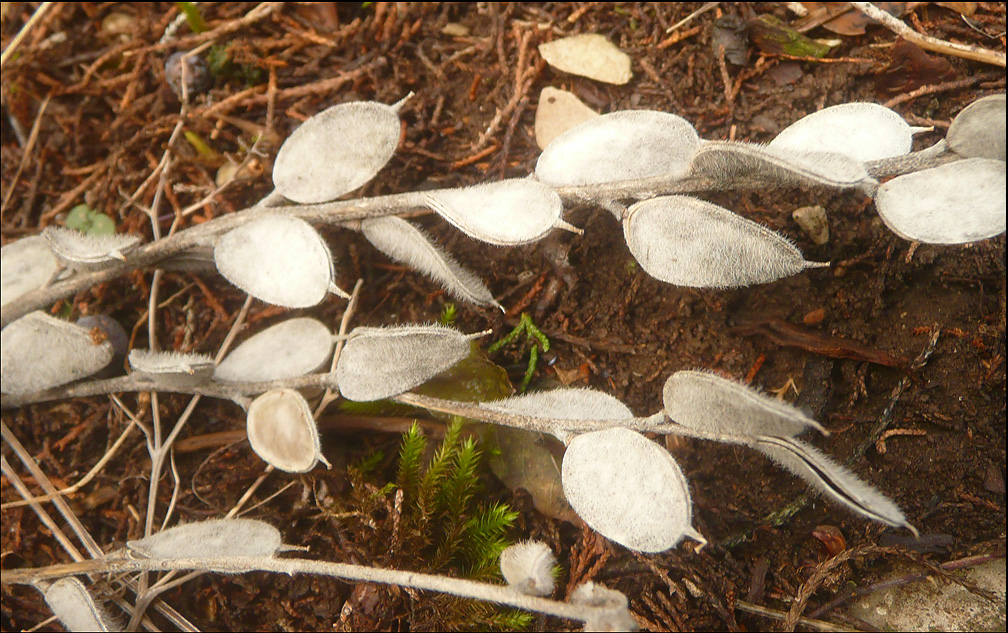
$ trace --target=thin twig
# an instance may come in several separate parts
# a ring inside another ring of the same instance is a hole
[[[42,2],[29,19],[22,27],[0,55],[0,67],[6,62],[31,30],[41,19],[52,6],[53,2]]]
[[[974,46],[946,41],[919,33],[908,26],[902,21],[868,2],[851,2],[853,6],[869,17],[908,41],[912,42],[927,50],[999,66],[1005,69],[1006,65],[1006,54]]]

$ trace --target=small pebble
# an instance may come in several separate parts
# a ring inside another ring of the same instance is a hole
[[[809,236],[816,245],[825,245],[829,240],[829,226],[827,216],[823,207],[818,205],[798,208],[792,214],[794,219],[799,225]]]
[[[821,324],[825,318],[825,309],[821,308],[818,308],[807,313],[803,318],[804,324],[812,326]]]
[[[470,34],[470,30],[467,26],[453,22],[448,22],[442,29],[442,34],[452,37],[465,37]]]
[[[191,100],[195,96],[209,90],[214,85],[214,78],[204,58],[198,55],[186,56],[185,52],[176,52],[169,57],[165,64],[165,78],[171,88],[179,99],[183,100],[182,82],[183,78],[183,59],[186,65],[185,76],[188,96]]]

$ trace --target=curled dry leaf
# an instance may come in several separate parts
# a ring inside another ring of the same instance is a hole
[[[630,207],[623,222],[626,242],[631,252],[646,272],[659,280],[682,286],[697,287],[740,287],[763,283],[799,273],[807,268],[828,265],[806,261],[792,243],[770,230],[714,204],[687,196],[663,196],[640,202]]]
[[[540,156],[536,165],[535,174],[538,179],[553,186],[580,186],[646,178],[662,177],[672,179],[685,175],[700,141],[695,129],[688,121],[676,115],[663,112],[642,110],[616,112],[597,117],[572,128],[553,140]]]
[[[96,265],[114,261],[124,261],[126,254],[135,248],[140,242],[141,236],[120,234],[102,235],[90,234],[75,230],[48,226],[42,233],[55,254],[61,259],[73,265]]]
[[[128,358],[131,368],[136,372],[147,375],[176,376],[200,380],[208,378],[212,375],[214,368],[213,358],[205,354],[156,351],[138,349],[134,349],[129,352]]]
[[[621,427],[577,435],[568,446],[562,462],[562,476],[564,491],[575,512],[592,528],[607,538],[633,550],[645,552],[661,552],[673,547],[685,536],[705,542],[691,525],[691,501],[686,481],[676,462],[667,451],[638,433]]]
[[[0,357],[2,361],[2,393],[17,394],[29,393],[62,385],[94,374],[106,366],[112,359],[114,352],[112,345],[103,337],[97,341],[88,330],[37,311],[29,314],[7,325],[0,334]]]
[[[761,436],[795,436],[811,428],[826,434],[822,426],[791,405],[759,393],[744,385],[704,371],[679,371],[670,376],[663,388],[663,402],[666,415],[678,424],[704,438],[746,442]]]
[[[399,105],[390,106],[375,102],[352,102],[333,106],[309,118],[286,139],[277,154],[273,170],[273,180],[277,191],[288,199],[301,203],[316,203],[330,201],[361,186],[371,180],[393,155],[398,144],[401,128],[398,115]]]
[[[580,34],[540,44],[538,48],[540,54],[550,66],[559,70],[610,84],[622,85],[628,83],[632,75],[630,57],[600,34]]]
[[[423,326],[402,326],[382,328],[359,327],[351,331],[337,363],[336,374],[339,389],[342,397],[355,401],[374,401],[401,394],[417,386],[470,355],[470,338],[453,328],[439,325]]]
[[[499,400],[479,403],[480,407],[499,412],[530,417],[542,417],[567,420],[611,420],[630,419],[635,416],[626,405],[613,396],[591,388],[562,388],[545,391],[528,393]],[[552,433],[562,441],[567,441],[569,434],[562,429],[555,429]]]
[[[875,197],[876,209],[889,228],[905,239],[934,244],[962,244],[990,238],[1006,231],[1006,163],[1001,160],[971,158],[900,176],[887,182],[880,187]]]
[[[228,281],[249,294],[268,303],[291,308],[311,307],[322,302],[333,285],[334,273],[332,258],[327,246],[317,231],[306,222],[298,218],[275,215],[268,215],[238,227],[220,237],[214,248],[214,259],[218,270]]]
[[[393,259],[425,274],[442,284],[449,292],[460,299],[482,306],[495,306],[504,310],[493,297],[490,291],[478,277],[458,264],[452,257],[430,241],[424,233],[405,220],[396,216],[386,216],[364,220],[361,225],[362,233],[376,248]]]
[[[851,510],[868,518],[895,527],[906,527],[916,535],[917,531],[906,519],[903,513],[896,504],[852,473],[829,458],[813,447],[793,438],[760,437],[755,441],[754,447],[782,466]]]
[[[984,97],[970,104],[956,116],[946,136],[948,146],[954,151],[966,157],[994,159],[1002,161],[1006,161],[1006,94],[1000,94]]]
[[[28,292],[45,287],[56,275],[60,268],[60,262],[50,247],[48,242],[43,236],[31,236],[10,243],[0,249],[0,305],[6,305]]]
[[[214,519],[172,527],[142,539],[127,541],[127,548],[135,554],[152,559],[168,559],[202,557],[247,557],[274,556],[282,547],[281,535],[277,529],[261,520],[243,519]]]
[[[703,143],[697,151],[690,165],[691,174],[715,180],[721,189],[754,188],[781,186],[816,185],[844,189],[856,188],[869,189],[878,183],[867,174],[865,166],[861,161],[839,153],[782,147],[775,147],[739,142],[708,141]]]
[[[323,323],[313,318],[303,317],[284,320],[249,338],[227,355],[214,371],[214,379],[231,382],[262,382],[297,377],[316,371],[323,367],[332,353],[334,342],[332,332]]]
[[[119,630],[110,616],[94,599],[81,581],[74,577],[64,577],[53,582],[44,588],[43,592],[46,603],[68,631],[76,632],[109,631]]]
[[[857,102],[832,106],[806,116],[786,128],[768,144],[769,148],[790,151],[802,152],[814,147],[815,151],[842,154],[863,162],[899,156],[911,152],[913,130],[897,112],[878,104]]]
[[[428,195],[425,200],[431,208],[464,233],[478,240],[492,244],[504,246],[525,244],[539,240],[554,228],[573,229],[563,221],[563,203],[558,194],[551,188],[531,178],[505,180],[463,188],[443,190]]]
[[[511,587],[527,595],[546,596],[551,595],[555,587],[554,571],[557,561],[553,553],[545,543],[538,541],[526,541],[506,547],[500,557],[500,566],[502,574]]]
[[[311,471],[319,461],[329,465],[322,455],[317,427],[309,405],[300,393],[291,389],[276,389],[260,395],[249,405],[247,413],[247,434],[251,447],[264,461],[282,471],[293,473],[303,473]]]

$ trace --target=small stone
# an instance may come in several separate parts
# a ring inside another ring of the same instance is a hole
[[[136,21],[134,17],[128,14],[120,12],[112,12],[105,16],[101,22],[101,27],[102,31],[110,35],[118,36],[124,41],[130,40],[130,34],[134,32],[136,28]]]
[[[580,123],[600,115],[586,105],[573,93],[551,87],[545,87],[541,92],[536,112],[535,125],[535,132],[536,142],[540,149],[545,149],[551,141],[567,130]]]
[[[176,52],[169,57],[165,64],[165,79],[178,98],[183,99],[183,78],[186,84],[186,93],[190,99],[197,95],[207,91],[214,85],[214,78],[205,59],[198,55],[189,55],[183,52]],[[183,77],[183,64],[185,68],[185,77]]]
[[[809,236],[816,245],[825,245],[829,240],[829,226],[827,216],[823,207],[817,205],[798,208],[792,214],[794,219],[799,225]]]
[[[807,325],[813,326],[821,324],[825,318],[825,309],[821,308],[818,308],[807,313],[803,318],[803,323]]]
[[[538,50],[547,63],[555,69],[607,83],[621,85],[628,83],[632,75],[630,57],[610,42],[604,36],[597,34],[582,34],[540,44]]]
[[[470,31],[469,27],[459,23],[449,22],[442,29],[443,34],[450,37],[465,37],[469,35]]]

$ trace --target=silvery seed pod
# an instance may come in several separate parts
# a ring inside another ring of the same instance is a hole
[[[229,353],[215,369],[214,379],[232,382],[264,382],[301,376],[322,369],[330,357],[334,346],[334,338],[329,328],[316,319],[304,317],[285,320],[249,338]]]
[[[355,401],[372,401],[388,398],[406,392],[456,364],[470,354],[470,337],[452,328],[439,325],[423,326],[400,326],[383,328],[359,327],[351,331],[337,363],[336,374],[339,389],[342,397]]]
[[[556,558],[546,544],[538,541],[526,541],[506,547],[500,557],[500,566],[502,574],[511,587],[527,595],[546,596],[552,594],[555,587],[554,570],[557,563]]]
[[[241,518],[237,519],[213,519],[180,525],[163,530],[148,537],[127,542],[127,548],[136,555],[151,559],[165,559],[211,557],[223,558],[234,557],[274,556],[282,547],[280,531],[263,521]]]
[[[151,377],[165,379],[176,379],[188,382],[201,382],[210,378],[214,370],[214,363],[213,358],[205,354],[193,353],[182,353],[171,351],[154,351],[142,349],[134,349],[129,352],[128,360],[133,371]]]
[[[992,159],[1006,161],[1006,94],[985,96],[970,104],[956,116],[946,136],[949,148],[961,155],[967,157]]]
[[[321,453],[320,441],[316,424],[310,408],[302,394],[290,389],[276,389],[260,395],[249,405],[247,413],[247,435],[253,450],[267,463],[284,472],[297,473],[309,473],[321,460],[327,467],[331,466]]]
[[[249,294],[268,303],[291,308],[304,308],[320,304],[330,291],[341,293],[334,285],[335,274],[331,254],[323,239],[313,227],[301,219],[278,215],[267,215],[231,230],[218,239],[214,249],[214,259],[218,270],[228,281]]]
[[[278,151],[273,170],[273,180],[277,191],[285,197],[299,203],[317,203],[330,201],[358,188],[371,180],[392,157],[398,145],[401,129],[398,112],[405,99],[391,106],[375,102],[352,102],[333,106],[309,118],[290,135]]]
[[[119,630],[110,616],[96,601],[81,581],[74,577],[63,577],[53,582],[44,588],[43,592],[46,603],[68,631],[76,632],[109,631]]]
[[[632,550],[644,552],[661,552],[673,547],[686,537],[705,543],[704,539],[691,525],[692,506],[687,483],[678,465],[667,451],[637,432],[619,427],[576,436],[567,447],[561,468],[564,492],[572,508],[589,526],[607,538]]]
[[[11,242],[0,249],[0,305],[6,305],[26,293],[45,287],[55,278],[60,268],[60,262],[43,236],[32,236]]]
[[[842,154],[862,162],[877,160],[908,154],[912,148],[913,130],[897,112],[876,103],[856,102],[832,106],[806,116],[786,128],[768,144],[769,148],[784,150],[828,152]]]
[[[59,386],[94,374],[106,366],[112,359],[114,352],[111,344],[102,336],[96,339],[89,330],[36,311],[10,323],[0,333],[1,380],[3,393],[14,394],[24,394]]]
[[[141,236],[120,234],[104,235],[89,235],[76,230],[53,227],[47,227],[43,233],[54,253],[62,260],[75,267],[90,267],[125,260],[125,255],[137,247],[141,240]]]

